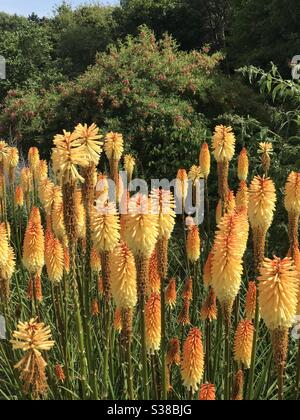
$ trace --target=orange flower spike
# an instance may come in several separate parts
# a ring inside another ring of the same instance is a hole
[[[20,208],[24,206],[24,197],[23,190],[21,186],[16,186],[15,191],[15,205]]]
[[[64,269],[64,253],[63,248],[59,240],[55,238],[51,230],[49,228],[46,233],[45,242],[45,262],[49,279],[51,281],[54,283],[58,283],[62,280]]]
[[[169,306],[172,310],[176,305],[177,296],[176,285],[176,278],[171,278],[173,279],[170,279],[169,283],[165,291],[165,302],[166,306]]]
[[[285,188],[285,199],[284,201],[286,210],[290,213],[298,214],[299,216],[300,212],[300,173],[292,172],[288,175],[288,179]]]
[[[244,388],[244,374],[243,370],[240,369],[236,374],[233,389],[232,401],[241,401],[243,400]]]
[[[93,273],[97,274],[100,272],[101,268],[101,261],[99,256],[95,248],[96,247],[92,247],[91,252],[90,261],[91,269]]]
[[[121,309],[117,308],[115,309],[114,320],[114,326],[115,330],[119,333],[121,333],[122,329],[122,313]]]
[[[192,328],[189,333],[184,343],[183,350],[181,368],[181,374],[183,381],[184,386],[189,390],[196,391],[202,379],[204,371],[204,355],[201,331],[197,328]]]
[[[249,192],[248,187],[245,181],[241,181],[240,184],[236,197],[236,205],[237,211],[246,210],[248,210],[249,200]]]
[[[152,293],[146,304],[145,311],[146,338],[146,344],[147,350],[149,354],[153,354],[159,350],[161,341],[161,312],[160,295],[157,293]]]
[[[202,385],[200,390],[199,393],[199,400],[208,401],[210,400],[213,401],[216,399],[215,390],[215,385],[213,384],[207,383]]]
[[[214,292],[213,288],[210,288],[209,294],[203,305],[201,309],[201,319],[203,320],[207,320],[210,322],[217,319],[218,314],[218,310],[217,305],[215,292]]]
[[[191,225],[193,226],[189,226],[188,230],[187,239],[186,249],[188,258],[191,262],[196,262],[199,260],[200,256],[200,250],[201,244],[199,232],[199,229],[197,225]]]
[[[201,169],[201,173],[203,174],[205,179],[207,179],[210,173],[211,159],[209,148],[208,144],[206,142],[202,144],[202,145],[199,158],[199,165]]]
[[[240,181],[246,181],[248,176],[249,168],[249,161],[246,148],[244,147],[241,152],[238,159],[238,177]]]
[[[178,317],[178,323],[184,326],[190,325],[190,300],[186,299],[185,298],[182,309]]]
[[[41,271],[44,265],[44,253],[45,247],[43,227],[42,228],[40,212],[38,208],[34,207],[33,206],[30,216],[26,230],[24,239],[23,248],[23,262],[26,269],[32,274],[36,274]]]
[[[203,278],[204,284],[207,289],[211,284],[212,280],[212,272],[213,254],[213,249],[209,254],[204,267]]]
[[[148,283],[146,286],[148,295],[149,295],[153,292],[159,292],[160,290],[160,281],[161,283],[160,276],[158,266],[158,259],[157,252],[158,251],[154,250],[151,256],[149,263],[149,276]]]
[[[240,322],[237,329],[235,336],[234,345],[234,358],[236,362],[243,364],[245,368],[250,368],[252,352],[254,332],[254,327],[252,321],[246,320]]]
[[[191,301],[193,298],[193,281],[191,277],[190,277],[186,279],[184,288],[183,293],[183,295],[182,295],[185,301],[186,300]]]
[[[168,344],[168,348],[166,358],[166,362],[169,367],[170,367],[174,364],[178,366],[180,365],[181,359],[180,343],[178,337],[175,337],[171,339]]]

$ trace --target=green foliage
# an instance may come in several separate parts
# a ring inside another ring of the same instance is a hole
[[[300,46],[299,20],[300,16],[300,4],[298,0],[232,0],[232,15],[229,24],[230,36],[228,42],[228,52],[230,60],[235,68],[245,65],[254,65],[266,68],[271,60],[279,66],[285,77],[289,77],[290,73],[288,63],[294,55],[299,54]]]
[[[35,23],[24,19],[17,20],[16,26],[3,16],[0,23],[2,27],[8,28],[2,32],[0,40],[0,47],[1,55],[5,57],[7,69],[7,80],[0,80],[0,98],[4,96],[8,90],[18,87],[38,87],[42,86],[46,88],[51,84],[63,79],[55,64],[52,60],[52,55],[53,47],[48,32],[46,28]]]
[[[52,33],[55,55],[61,63],[64,73],[71,77],[76,76],[84,71],[90,65],[95,63],[96,52],[104,51],[107,47],[116,37],[116,22],[113,16],[113,12],[114,8],[103,6],[81,6],[74,10],[70,6],[62,5],[57,10],[54,17],[49,23],[49,31]]]

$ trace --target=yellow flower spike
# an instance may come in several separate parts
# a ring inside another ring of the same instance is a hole
[[[98,205],[92,209],[91,226],[92,238],[94,246],[99,253],[107,252],[111,252],[115,248],[118,243],[120,239],[120,226],[117,211],[113,203],[108,203],[102,206]]]
[[[58,239],[54,237],[52,232],[49,228],[46,233],[45,240],[45,262],[49,279],[52,283],[58,283],[62,280],[64,269],[64,253],[62,245]]]
[[[159,232],[158,219],[158,215],[153,213],[151,207],[151,202],[148,197],[140,193],[139,193],[130,198],[128,208],[128,214],[124,215],[125,223],[125,230],[124,234],[126,242],[135,255],[140,255],[147,258],[150,257],[155,247]]]
[[[34,399],[46,393],[48,387],[45,369],[47,365],[41,354],[42,351],[49,351],[54,346],[55,342],[51,340],[51,332],[49,327],[46,327],[44,323],[39,323],[34,319],[32,319],[28,322],[19,322],[17,330],[12,334],[13,338],[11,342],[14,350],[21,350],[25,352],[25,356],[16,364],[15,368],[21,371],[20,378],[24,384],[24,390],[27,395],[31,389]]]
[[[31,274],[35,274],[39,273],[42,269],[44,265],[44,235],[39,209],[33,206],[29,219],[25,233],[24,241],[23,246],[23,262],[25,267],[29,272]]]
[[[64,222],[64,212],[63,205],[62,192],[61,187],[57,186],[55,186],[53,192],[53,203],[51,216],[52,224],[52,228],[55,235],[62,243],[65,243],[66,237],[66,232]]]
[[[21,170],[21,172],[20,177],[22,189],[25,194],[29,194],[33,189],[33,179],[32,174],[30,170],[31,169],[26,167]]]
[[[7,302],[9,298],[10,294],[10,285],[12,277],[15,271],[16,262],[15,259],[15,254],[13,249],[9,244],[8,249],[8,257],[5,265],[0,267],[0,294],[5,302]]]
[[[77,166],[87,167],[89,163],[86,148],[79,139],[79,135],[75,132],[71,133],[64,130],[62,134],[57,134],[54,138],[53,142],[56,147],[54,156],[53,157],[53,161],[55,169],[59,171],[59,175],[62,179],[63,182],[72,182],[77,180],[81,182],[84,181],[83,177],[79,174]]]
[[[7,229],[5,223],[1,223],[3,224],[0,224],[0,268],[5,268],[6,263],[7,264],[9,257],[9,242],[7,233]]]
[[[238,363],[242,363],[246,369],[250,368],[252,352],[254,332],[254,327],[252,321],[246,320],[242,320],[239,324],[236,331],[234,343],[234,360]]]
[[[272,259],[265,259],[260,269],[259,286],[259,296],[261,316],[268,328],[272,331],[279,328],[290,328],[292,325],[296,315],[299,285],[299,275],[293,262],[290,258],[279,259],[277,256]]]
[[[29,166],[31,170],[34,175],[34,177],[39,167],[40,159],[39,151],[37,147],[31,147],[28,152],[28,158]]]
[[[75,192],[74,196],[75,210],[76,230],[77,238],[82,239],[84,239],[86,235],[86,214],[84,206],[82,200],[82,193],[78,188]]]
[[[208,144],[206,142],[202,144],[199,159],[199,165],[201,169],[201,171],[205,179],[207,179],[210,173],[211,160],[209,148]]]
[[[161,314],[160,295],[157,293],[152,293],[147,302],[146,301],[145,312],[146,338],[146,346],[148,354],[153,354],[159,350],[161,341]]]
[[[128,154],[127,153],[124,157],[124,169],[127,173],[127,176],[128,182],[131,182],[134,169],[135,165],[136,164],[135,159],[132,155]]]
[[[249,190],[249,204],[248,209],[249,219],[252,229],[259,228],[263,230],[268,230],[272,223],[275,210],[276,198],[276,192],[274,182],[269,178],[257,176],[252,180]]]
[[[136,271],[134,256],[125,243],[120,243],[114,250],[110,257],[110,282],[112,295],[116,304],[119,309],[130,309],[134,308],[137,302],[137,294]]]
[[[226,213],[230,214],[234,212],[236,208],[236,203],[235,196],[233,191],[228,191],[228,192],[224,208],[225,212]]]
[[[182,211],[184,208],[184,204],[187,197],[188,189],[188,177],[187,173],[185,169],[179,169],[177,173],[176,179],[175,190],[175,194],[182,207]]]
[[[218,227],[215,239],[212,267],[212,286],[220,302],[225,305],[232,305],[239,291],[241,283],[241,278],[243,271],[243,258],[247,244],[249,230],[249,226],[246,212],[237,212],[232,214],[228,214],[223,217]]]
[[[78,124],[75,129],[75,133],[78,135],[78,140],[81,144],[85,146],[85,150],[87,155],[87,159],[92,162],[96,165],[98,165],[101,152],[102,148],[103,141],[100,140],[103,136],[99,134],[99,129],[95,123],[89,126],[86,124]]]
[[[173,231],[175,224],[175,216],[174,207],[175,207],[173,194],[169,191],[161,189],[153,189],[150,194],[150,207],[153,214],[158,214],[158,235],[159,239],[163,238],[169,240]]]
[[[300,173],[292,172],[291,172],[288,177],[287,182],[285,188],[285,198],[284,202],[286,210],[290,213],[300,214]]]
[[[42,180],[41,179],[39,186],[39,197],[47,215],[51,214],[52,204],[53,206],[54,192],[54,185],[53,183],[50,179],[46,178]]]
[[[238,159],[238,177],[240,181],[246,181],[248,176],[249,168],[249,161],[246,148],[244,147],[241,152]]]
[[[122,134],[118,133],[110,132],[105,136],[104,150],[109,161],[110,160],[115,160],[119,161],[121,158],[124,148],[124,143]]]
[[[204,355],[202,339],[202,334],[198,328],[192,328],[189,333],[184,343],[182,357],[181,370],[181,374],[183,381],[183,385],[189,390],[196,391],[200,384],[203,376],[204,370]]]
[[[213,153],[216,160],[218,162],[230,161],[233,157],[235,150],[235,137],[232,128],[221,125],[215,127],[215,131],[213,137]]]
[[[40,182],[45,179],[48,178],[48,164],[46,160],[40,160],[36,176],[38,181]]]

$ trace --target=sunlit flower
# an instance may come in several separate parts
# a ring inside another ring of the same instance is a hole
[[[299,275],[291,259],[287,258],[282,259],[275,257],[272,259],[265,259],[265,260],[260,268],[259,287],[259,299],[261,312],[261,316],[270,330],[274,330],[278,328],[290,328],[295,318],[296,314],[298,296],[299,282]]]
[[[112,295],[117,307],[121,309],[128,309],[133,308],[136,304],[137,298],[136,270],[134,256],[126,244],[122,243],[116,247],[110,257],[110,283]]]
[[[200,248],[201,244],[200,240],[199,229],[197,225],[192,225],[188,227],[188,231],[186,244],[186,248],[188,259],[192,262],[196,262],[199,260],[200,256]]]
[[[206,142],[202,144],[199,159],[199,163],[203,177],[207,179],[210,173],[211,160],[209,148],[208,144]]]
[[[30,216],[26,230],[24,239],[23,248],[23,261],[24,265],[28,271],[32,274],[36,274],[42,270],[44,263],[44,234],[39,209],[33,206]]]
[[[49,228],[46,233],[45,242],[45,262],[49,279],[51,281],[55,283],[59,283],[62,279],[64,270],[64,253],[63,248],[59,240],[55,238],[51,230]]]
[[[284,200],[286,210],[291,213],[300,214],[300,173],[292,172],[288,175],[288,179],[285,188],[285,202]]]
[[[75,129],[75,133],[78,135],[78,140],[81,144],[85,146],[85,151],[87,155],[88,160],[92,162],[96,165],[98,164],[102,148],[102,142],[100,139],[103,137],[99,133],[99,129],[95,123],[89,126],[86,124],[78,124]]]
[[[17,330],[12,334],[13,338],[11,342],[14,350],[21,350],[25,352],[25,356],[16,364],[15,368],[21,371],[20,378],[24,384],[24,390],[27,394],[32,389],[33,396],[36,397],[43,394],[47,391],[47,379],[45,369],[47,365],[41,354],[42,351],[49,351],[54,346],[55,342],[51,340],[51,332],[49,327],[46,327],[44,323],[39,323],[34,319],[32,319],[28,322],[19,322]]]
[[[215,238],[213,259],[212,268],[212,285],[219,301],[223,304],[230,305],[234,302],[240,288],[243,269],[243,256],[246,249],[248,237],[249,227],[247,216],[245,212],[226,214],[218,226],[218,230]]]
[[[124,215],[125,223],[125,238],[126,242],[132,250],[135,255],[142,255],[148,258],[150,257],[154,249],[158,236],[158,215],[153,213],[151,209],[151,203],[147,196],[139,193],[130,198],[129,204],[129,209],[128,214]]]
[[[149,354],[153,354],[160,349],[161,335],[161,314],[160,295],[157,293],[152,293],[148,300],[146,304],[145,311],[146,338],[146,344],[147,350]]]
[[[59,169],[61,175],[62,175],[64,182],[69,182],[73,181],[78,180],[82,182],[84,181],[83,177],[79,174],[77,166],[87,167],[89,163],[86,148],[79,139],[79,135],[75,132],[71,133],[64,130],[62,134],[57,134],[54,138],[53,142],[56,147],[55,153],[53,157],[54,165],[55,168]]]
[[[264,177],[256,176],[252,181],[250,186],[249,193],[249,202],[248,211],[250,223],[253,229],[260,228],[264,230],[268,230],[272,223],[275,209],[276,199],[276,193],[274,184],[272,180]]]
[[[246,148],[244,147],[241,152],[238,159],[238,177],[240,181],[246,181],[248,176],[249,168],[249,161]]]
[[[243,364],[245,368],[250,368],[252,352],[253,341],[254,333],[254,327],[252,321],[246,320],[242,320],[239,324],[236,331],[234,343],[234,358],[236,362]]]
[[[119,133],[110,132],[105,136],[104,150],[108,159],[111,160],[111,159],[120,161],[124,148],[123,141],[123,135]]]
[[[175,307],[177,298],[176,283],[176,278],[171,278],[173,279],[170,279],[169,283],[165,291],[165,304],[170,307],[173,308]]]
[[[200,390],[199,393],[199,400],[209,401],[209,400],[213,401],[216,399],[215,392],[215,386],[214,384],[206,383],[202,385]]]
[[[231,127],[226,127],[222,125],[218,125],[220,126],[216,126],[215,131],[213,137],[213,150],[214,156],[217,162],[230,161],[233,157],[235,150],[235,137],[233,131]]]
[[[119,221],[116,209],[112,202],[107,204],[100,206],[95,207],[92,212],[91,225],[93,243],[96,249],[99,253],[104,252],[109,252],[113,250],[118,243],[120,238],[120,230]]]
[[[198,328],[192,328],[189,333],[184,343],[183,350],[181,368],[181,374],[183,381],[184,386],[189,390],[196,391],[202,379],[204,370],[204,354],[202,340],[202,334]]]

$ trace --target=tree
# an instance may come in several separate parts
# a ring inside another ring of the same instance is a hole
[[[290,71],[288,63],[294,55],[299,54],[300,48],[300,4],[298,0],[267,0],[263,1],[257,0],[232,0],[233,6],[233,13],[230,28],[230,37],[228,47],[228,53],[232,68],[236,68],[245,65],[256,65],[265,68],[269,66],[270,61],[275,62],[286,77],[290,77]]]

